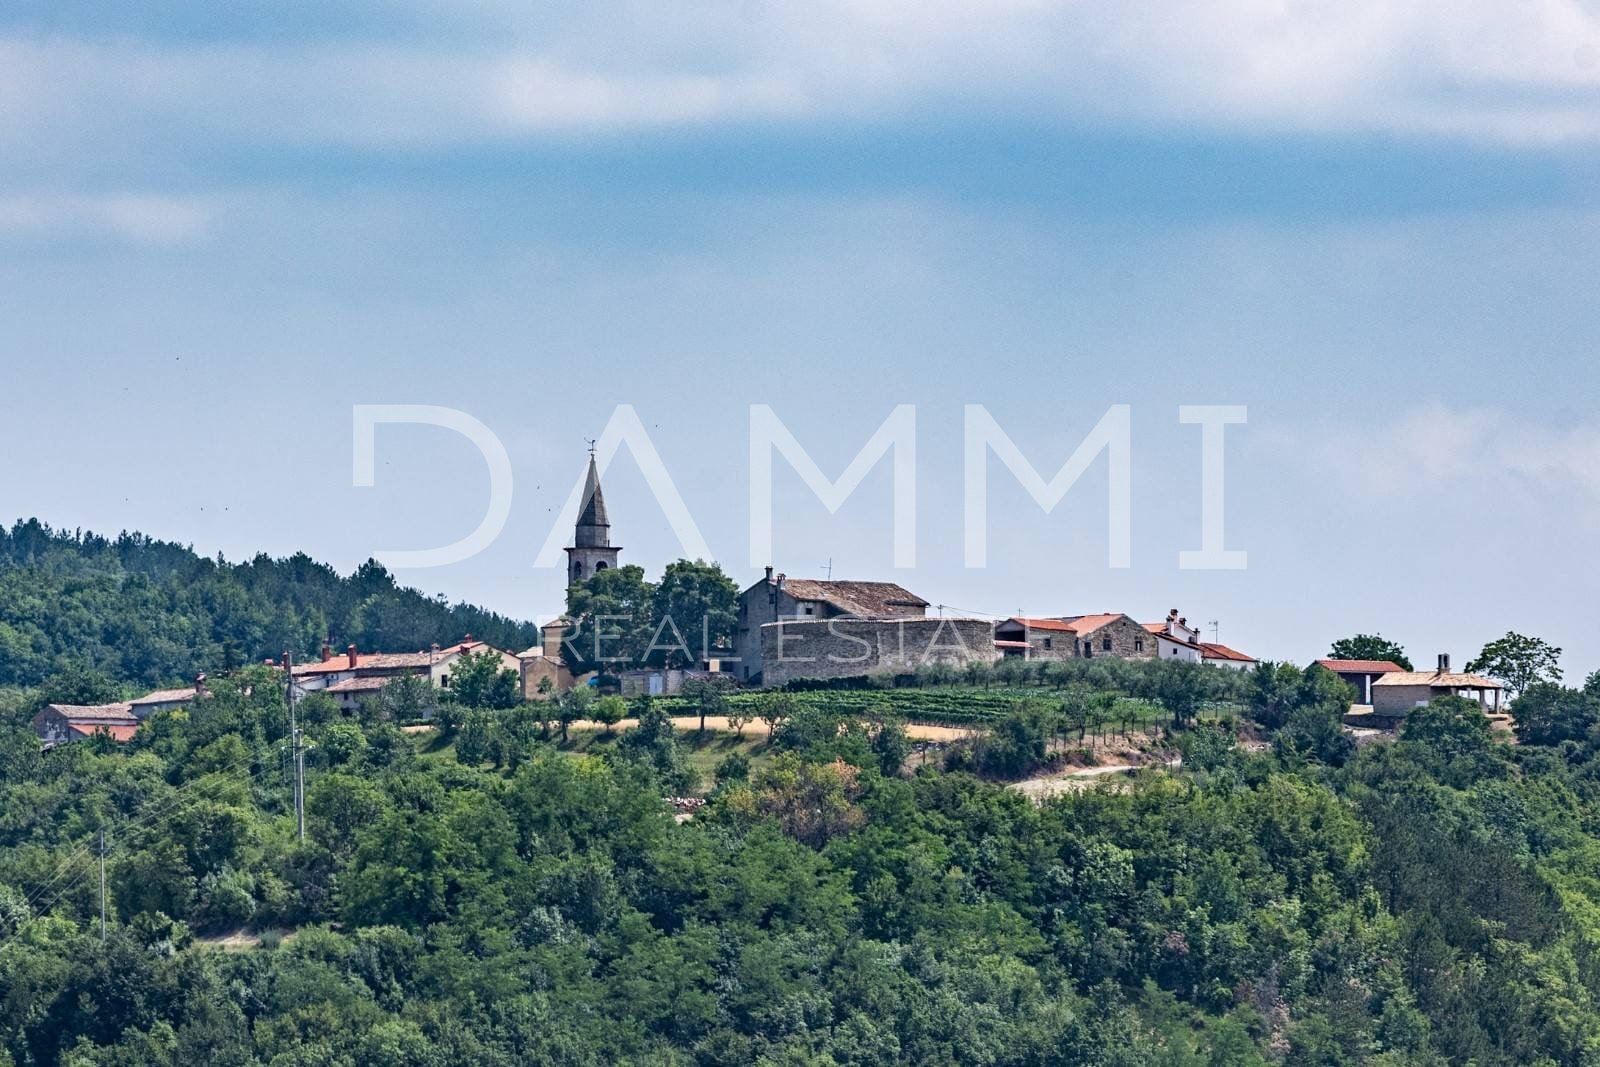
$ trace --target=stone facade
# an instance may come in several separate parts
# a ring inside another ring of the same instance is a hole
[[[972,661],[991,662],[998,658],[991,622],[975,619],[911,617],[866,619],[841,616],[827,619],[793,619],[761,625],[761,684],[771,688],[795,679],[827,679],[910,672],[932,663],[964,664]]]
[[[769,567],[765,577],[741,593],[738,625],[734,650],[737,661],[730,666],[735,677],[745,684],[763,684],[764,626],[786,620],[806,621],[839,618],[925,618],[927,602],[894,583],[796,579],[777,574]]]
[[[1056,618],[1012,618],[995,626],[995,639],[1006,643],[1006,654],[1021,655],[1028,659],[1061,660],[1107,656],[1128,659],[1155,658],[1157,640],[1145,627],[1126,614],[1107,614]]]

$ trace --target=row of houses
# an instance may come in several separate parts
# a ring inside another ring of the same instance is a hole
[[[120,743],[130,739],[143,721],[156,713],[190,705],[204,693],[204,675],[200,675],[194,687],[158,690],[131,701],[94,705],[49,704],[33,717],[32,726],[44,747],[88,739],[98,733],[105,733]]]

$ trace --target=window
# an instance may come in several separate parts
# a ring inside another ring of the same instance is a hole
[[[1043,649],[1050,650],[1053,646],[1053,640],[1050,636],[1043,639]]]
[[[1140,652],[1144,651],[1144,642],[1142,638],[1135,638],[1135,651]]]
[[[1108,652],[1112,650],[1113,645],[1112,639],[1109,635],[1103,638],[1102,643],[1102,650]]]
[[[803,614],[809,616],[814,614],[814,610],[813,606],[809,605],[805,605],[803,609]]]
[[[581,579],[583,575],[583,565],[581,561],[576,561],[573,565],[573,573],[574,579]]]
[[[450,677],[447,673],[440,676],[440,686],[443,688],[449,688],[450,684]]]
[[[606,569],[607,569],[607,563],[603,561],[600,561],[595,564],[595,572],[597,573]]]

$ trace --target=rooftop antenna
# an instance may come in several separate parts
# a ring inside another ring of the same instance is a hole
[[[825,565],[826,570],[827,580],[832,581],[833,561],[832,557],[830,557]]]
[[[1215,619],[1208,621],[1207,625],[1213,630],[1213,643],[1219,643],[1219,621]]]

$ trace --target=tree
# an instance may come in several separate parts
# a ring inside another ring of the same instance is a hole
[[[743,729],[752,721],[753,717],[743,705],[730,705],[726,716],[729,726],[735,730],[738,737],[742,738]]]
[[[614,694],[601,697],[593,702],[590,712],[590,719],[605,727],[606,734],[611,734],[615,726],[627,715],[627,705],[623,697]]]
[[[688,679],[683,685],[679,694],[696,709],[699,716],[699,732],[704,733],[708,716],[724,716],[728,714],[729,702],[726,695],[733,684],[732,679],[714,674],[708,677]]]
[[[738,588],[716,563],[680,560],[667,566],[653,593],[654,637],[659,649],[652,658],[667,666],[686,667],[695,666],[706,651],[731,644],[737,622]]]
[[[465,707],[504,710],[515,706],[520,701],[518,673],[503,666],[500,654],[489,649],[479,653],[467,653],[458,657],[451,666],[450,680],[451,690],[456,700]]]
[[[1412,663],[1398,643],[1376,634],[1358,634],[1352,637],[1336,640],[1331,647],[1329,658],[1340,660],[1365,660],[1390,661],[1408,672],[1413,669]]]
[[[770,733],[776,735],[794,714],[795,700],[791,694],[777,691],[769,691],[761,694],[757,699],[757,717],[767,724]]]
[[[392,679],[379,690],[377,705],[380,716],[390,721],[405,723],[431,720],[438,714],[439,691],[429,679],[415,674],[403,674]]]
[[[587,685],[579,685],[560,696],[556,701],[557,719],[560,725],[562,743],[567,742],[570,724],[587,717],[589,707],[595,699],[595,691]]]
[[[1251,674],[1249,701],[1252,719],[1267,729],[1277,729],[1284,724],[1298,703],[1298,697],[1304,678],[1303,672],[1293,664],[1262,661]]]
[[[1574,690],[1549,682],[1535,682],[1520,694],[1511,706],[1515,732],[1519,740],[1526,744],[1553,745],[1565,740],[1582,740],[1600,720],[1600,700],[1586,691],[1595,686],[1587,685],[1585,690]]]
[[[1477,657],[1466,665],[1466,671],[1482,673],[1505,683],[1513,696],[1519,695],[1532,685],[1541,682],[1558,683],[1562,677],[1559,661],[1562,650],[1540,639],[1509,632],[1505,636],[1486,645]]]
[[[573,636],[562,644],[562,655],[571,669],[578,674],[596,670],[612,670],[644,664],[653,641],[655,589],[646,579],[643,569],[635,564],[602,570],[570,587],[568,594],[568,616],[572,621]]]

